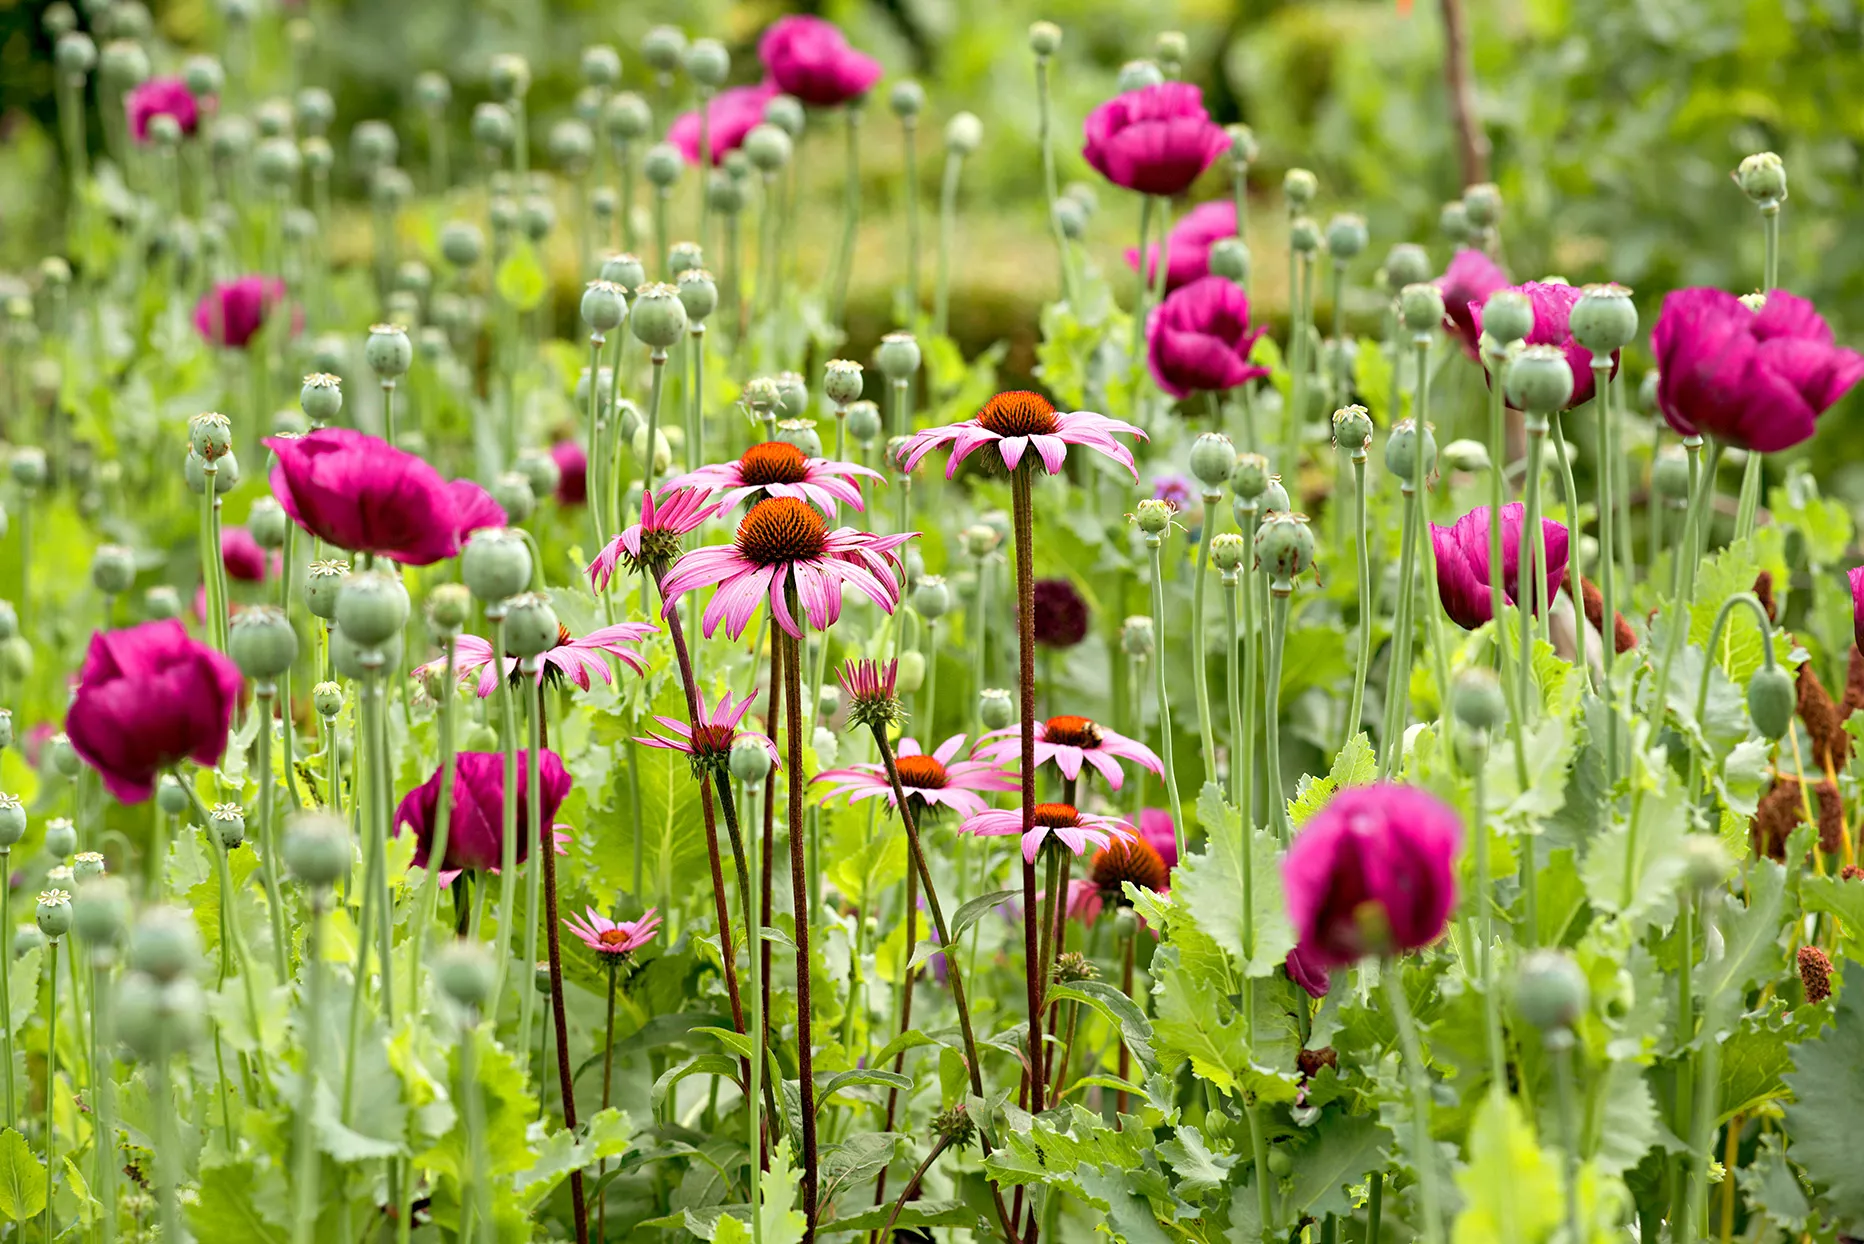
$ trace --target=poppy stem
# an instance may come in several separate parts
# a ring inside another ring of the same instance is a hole
[[[443,679],[444,697],[440,705],[439,742],[441,757],[441,781],[428,866],[422,887],[419,915],[414,924],[410,954],[410,1004],[418,1009],[422,1006],[422,981],[424,950],[429,927],[435,917],[440,886],[439,875],[444,870],[449,844],[457,766],[455,746],[456,676],[457,636],[449,631],[443,638]]]
[[[1163,582],[1162,549],[1163,533],[1146,533],[1145,541],[1150,551],[1151,573],[1151,596],[1157,657],[1153,662],[1160,734],[1160,757],[1162,761],[1163,779],[1172,816],[1176,851],[1181,860],[1186,854],[1185,825],[1175,773],[1174,752],[1166,666],[1164,659],[1166,628]],[[1271,725],[1271,759],[1274,755],[1275,736]]]
[[[1205,619],[1205,602],[1210,550],[1220,511],[1221,489],[1207,489],[1202,493],[1204,515],[1199,538],[1193,592],[1191,632],[1195,698],[1206,774],[1215,774],[1217,770],[1214,728],[1210,706]],[[1214,416],[1215,395],[1211,395]],[[1213,424],[1220,422],[1213,416]]]
[[[1469,767],[1472,784],[1472,828],[1475,894],[1470,933],[1476,945],[1477,968],[1483,1002],[1486,1044],[1491,1084],[1506,1092],[1506,1060],[1494,971],[1493,938],[1494,934],[1490,847],[1484,774],[1490,741],[1487,731],[1475,733],[1472,743],[1473,762]]]
[[[57,1025],[59,994],[59,980],[58,963],[61,938],[55,936],[48,938],[49,958],[49,1007],[47,1013],[47,1048],[45,1078],[45,1120],[44,1129],[46,1178],[43,1237],[47,1241],[54,1239],[52,1225],[54,1181],[57,1169],[54,1107],[58,1097],[56,1082],[57,1062]],[[163,1107],[157,1103],[157,1112]]]
[[[1238,603],[1240,580],[1240,568],[1233,567],[1221,572],[1221,584],[1224,590],[1227,654],[1226,696],[1231,740],[1230,767],[1230,796],[1232,805],[1239,809],[1245,840],[1252,826],[1247,813],[1242,811],[1244,804],[1241,788],[1245,779],[1243,748],[1244,729],[1242,707],[1241,669],[1242,661],[1238,628]],[[1250,929],[1250,921],[1245,916],[1245,930]],[[1244,898],[1246,903],[1249,897],[1246,885]]]
[[[1616,463],[1610,356],[1594,356],[1592,366],[1598,433],[1598,543],[1601,551],[1597,570],[1601,595],[1601,696],[1605,712],[1604,742],[1607,791],[1615,788],[1618,775],[1618,720],[1613,675],[1617,644],[1616,573],[1613,538],[1615,521],[1614,474]]]
[[[274,702],[276,698],[276,684],[268,680],[256,684],[254,691],[255,708],[259,721],[256,764],[259,782],[259,831],[269,919],[273,941],[273,965],[279,984],[288,981],[288,943],[285,931],[274,828],[275,780],[271,763]]]
[[[949,269],[957,209],[957,194],[964,156],[948,147],[941,183],[938,243],[936,266],[932,329],[933,336],[947,336],[949,311]],[[1045,144],[1045,174],[1051,187],[1053,158]],[[1051,188],[1050,208],[1052,217],[1053,204]]]
[[[1270,583],[1270,611],[1265,694],[1266,768],[1266,787],[1271,816],[1280,842],[1285,848],[1291,836],[1292,829],[1283,792],[1280,757],[1280,720],[1279,701],[1292,585],[1283,580]]]
[[[906,311],[903,322],[911,329],[918,326],[920,311],[920,253],[919,190],[916,153],[917,115],[913,113],[900,114],[903,151],[903,185],[905,193],[906,251],[905,301]]]
[[[1037,53],[1035,60],[1035,75],[1038,105],[1038,140],[1042,153],[1044,184],[1050,229],[1058,249],[1062,282],[1062,295],[1072,308],[1076,306],[1072,254],[1057,211],[1058,198],[1056,164],[1051,138],[1052,114],[1049,85],[1049,57]],[[947,177],[955,192],[956,176],[948,163]],[[1144,237],[1141,241],[1141,269],[1144,264]],[[943,333],[943,320],[941,316],[937,331]]]
[[[1412,1098],[1414,1163],[1420,1191],[1420,1208],[1423,1220],[1421,1233],[1426,1244],[1444,1244],[1438,1174],[1430,1125],[1431,1096],[1428,1067],[1424,1059],[1417,1029],[1403,983],[1401,962],[1389,958],[1381,966],[1381,975],[1404,1056]]]
[[[298,1036],[305,1052],[294,1144],[296,1209],[293,1244],[313,1244],[318,1213],[321,1153],[314,1141],[312,1127],[322,1036],[321,1028],[325,1005],[322,954],[325,912],[329,901],[328,887],[314,886],[309,894],[310,920],[307,928],[304,955],[305,989]]]
[[[498,673],[503,758],[498,929],[502,950],[497,959],[500,968],[487,1012],[496,1016],[502,989],[510,972],[510,954],[517,869],[518,832],[516,822],[517,752],[515,711],[509,678],[503,671],[506,611],[502,601],[486,609],[487,618],[494,624],[494,651],[492,668]],[[531,992],[528,985],[521,987],[527,995]]]
[[[1256,606],[1258,597],[1253,547],[1257,526],[1257,500],[1249,499],[1236,512],[1245,546],[1245,557],[1237,572],[1236,594],[1240,595],[1241,623],[1240,650],[1232,653],[1232,682],[1236,679],[1237,662],[1241,667],[1241,725],[1233,724],[1232,788],[1246,830],[1254,827],[1255,742],[1257,734],[1259,654],[1257,634]],[[1234,636],[1231,648],[1238,649]],[[1143,781],[1143,768],[1137,775]]]
[[[13,926],[10,911],[10,884],[0,884],[0,965],[13,963],[11,942]],[[19,1130],[13,1078],[10,1073],[3,1076],[6,1127]],[[11,1022],[0,1023],[0,1058],[8,1069],[13,1066],[14,1042]],[[0,1015],[11,1017],[10,972],[0,970]],[[0,877],[11,878],[11,846],[0,847]]]
[[[1506,351],[1496,347],[1491,338],[1483,338],[1483,356],[1490,378],[1488,401],[1490,476],[1490,508],[1488,530],[1488,578],[1492,621],[1499,674],[1510,717],[1518,723],[1525,720],[1510,668],[1510,655],[1502,620],[1506,601],[1502,519],[1505,497],[1506,411],[1505,386],[1508,357]],[[1524,732],[1518,728],[1509,732],[1515,757],[1517,786],[1525,790],[1527,779]],[[1525,627],[1529,601],[1518,601],[1520,624]]]
[[[651,381],[645,438],[645,451],[641,459],[643,496],[654,487],[657,470],[658,427],[663,395],[667,353],[664,348],[656,346],[650,349]]]
[[[525,798],[523,838],[527,855],[523,864],[526,888],[519,990],[520,1012],[519,1034],[520,1064],[527,1076],[531,1071],[531,1041],[542,1034],[532,1027],[537,993],[534,982],[544,870],[539,857],[554,857],[554,840],[547,841],[541,824],[540,765],[542,710],[541,690],[526,696],[527,741],[523,779]],[[518,672],[528,688],[541,669],[541,657],[526,657],[518,662]]]
[[[463,1118],[468,1142],[468,1168],[472,1177],[466,1184],[462,1217],[461,1242],[472,1241],[476,1244],[490,1244],[494,1237],[491,1208],[487,1198],[490,1182],[485,1176],[486,1159],[484,1136],[483,1107],[478,1081],[476,1061],[479,1014],[473,1011],[462,1024],[458,1056]]]
[[[600,360],[606,338],[602,332],[591,332],[590,337],[590,354],[585,436],[587,440],[585,494],[588,512],[594,529],[595,548],[601,549],[607,529],[604,520],[606,493],[606,471],[604,467],[601,405]]]
[[[1368,454],[1363,446],[1355,446],[1351,454],[1354,477],[1356,548],[1356,572],[1359,614],[1359,650],[1342,747],[1346,746],[1361,730],[1364,707],[1364,692],[1371,659],[1375,617],[1372,584],[1366,479]]]
[[[843,229],[834,270],[835,276],[830,322],[839,328],[844,322],[848,287],[851,276],[860,210],[859,155],[860,151],[861,97],[856,97],[843,105],[846,140],[846,168],[844,176],[844,210]]]

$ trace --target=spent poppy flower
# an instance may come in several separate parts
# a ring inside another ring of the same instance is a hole
[[[1022,835],[1022,851],[1025,861],[1033,862],[1043,845],[1052,838],[1078,856],[1090,846],[1105,848],[1113,841],[1132,837],[1132,831],[1125,822],[1109,817],[1080,812],[1075,806],[1063,803],[1039,803],[1034,806],[1034,827],[1024,834],[1022,809],[988,810],[971,817],[960,826],[960,832],[981,836]]]
[[[1146,194],[1168,196],[1183,193],[1229,146],[1228,134],[1208,117],[1198,86],[1172,80],[1126,92],[1096,107],[1085,119],[1084,159],[1112,183]]]
[[[748,740],[760,746],[768,756],[773,769],[782,769],[781,760],[775,742],[765,733],[740,727],[757,695],[755,691],[736,703],[728,690],[715,707],[708,707],[702,690],[697,692],[699,719],[696,725],[680,719],[656,714],[654,719],[666,733],[651,732],[634,740],[643,746],[683,752],[688,756],[695,774],[723,772],[728,765],[733,748],[739,740]]]
[[[762,34],[757,54],[777,87],[805,103],[825,107],[839,106],[867,93],[883,73],[879,61],[853,48],[837,25],[818,17],[792,14],[779,19]]]
[[[918,814],[937,807],[948,807],[969,818],[988,808],[983,793],[1018,789],[1017,777],[997,760],[974,753],[969,760],[956,760],[967,739],[963,734],[952,736],[930,754],[923,753],[918,742],[910,737],[901,738],[897,746],[895,763],[902,788]],[[890,778],[883,763],[864,763],[818,773],[811,781],[832,783],[822,797],[825,802],[846,794],[850,803],[881,796],[897,807]]]
[[[1455,902],[1454,859],[1462,840],[1462,826],[1455,811],[1431,794],[1413,787],[1385,782],[1342,790],[1294,839],[1282,863],[1288,914],[1295,928],[1299,955],[1306,966],[1324,968],[1351,965],[1366,955],[1399,953],[1424,947],[1440,936]]]
[[[917,533],[878,535],[844,527],[830,531],[817,510],[795,497],[775,497],[758,503],[741,521],[733,542],[685,552],[661,582],[665,613],[673,612],[682,593],[713,584],[717,588],[702,615],[702,631],[709,638],[723,619],[729,637],[738,638],[759,605],[767,599],[777,622],[788,634],[800,638],[802,632],[785,599],[792,584],[812,628],[821,632],[840,618],[843,585],[851,585],[890,614],[898,606],[900,589],[894,551]]]
[[[627,527],[601,550],[586,571],[592,587],[598,592],[606,590],[618,566],[624,562],[633,568],[646,564],[658,569],[670,563],[680,553],[680,538],[701,526],[726,507],[721,503],[709,500],[705,490],[691,486],[669,490],[662,488],[658,497],[652,492],[643,494],[640,521]]]
[[[367,552],[409,565],[427,565],[458,555],[466,536],[476,529],[506,525],[503,509],[480,486],[464,480],[446,482],[430,464],[375,437],[352,429],[321,428],[299,437],[274,437],[264,440],[278,458],[270,480],[274,495],[293,520],[326,543],[351,552]]]
[[[276,277],[249,274],[227,281],[217,282],[196,304],[193,320],[199,334],[211,344],[238,349],[244,349],[260,330],[273,309],[286,298],[286,285]],[[294,331],[298,321],[294,316]]]
[[[646,661],[633,647],[657,629],[650,623],[622,623],[600,628],[580,637],[572,635],[560,622],[558,644],[541,654],[536,680],[541,683],[550,675],[567,678],[584,691],[591,689],[591,672],[607,683],[614,682],[605,655],[614,657],[637,674],[645,674]],[[477,696],[484,699],[497,688],[500,673],[494,671],[492,643],[478,636],[463,634],[457,637],[454,670],[458,683],[478,675]],[[412,672],[417,682],[444,670],[445,656],[418,667]],[[510,677],[520,664],[517,657],[506,654],[498,665],[504,677]]]
[[[1169,292],[1209,275],[1209,252],[1215,242],[1238,235],[1236,208],[1232,199],[1207,201],[1191,209],[1173,227],[1169,235],[1166,258],[1166,288]],[[1145,269],[1147,281],[1155,281],[1159,259],[1159,245],[1155,243],[1147,245]],[[1128,248],[1124,254],[1128,266],[1137,270],[1141,264],[1138,248]]]
[[[150,142],[149,127],[151,122],[157,115],[167,115],[173,118],[184,135],[192,135],[198,131],[202,104],[189,88],[182,77],[152,77],[130,90],[124,98],[124,106],[133,137],[138,144]]]
[[[1569,325],[1570,313],[1584,292],[1579,288],[1563,282],[1530,282],[1511,288],[1527,298],[1533,310],[1534,326],[1525,339],[1525,345],[1550,345],[1561,349],[1573,374],[1573,392],[1566,405],[1569,410],[1583,404],[1593,397],[1592,353],[1573,339]],[[1482,322],[1483,304],[1470,303],[1469,306],[1479,338]],[[1620,354],[1614,350],[1612,358],[1612,374],[1616,373]]]
[[[758,84],[733,87],[720,92],[710,100],[706,107],[708,132],[706,138],[712,165],[721,164],[725,155],[741,146],[749,131],[763,122],[765,105],[781,91],[774,81],[766,80]],[[697,165],[702,159],[699,111],[695,109],[682,113],[672,121],[665,139],[678,148],[688,163]]]
[[[455,757],[455,777],[445,856],[440,865],[443,883],[462,871],[496,872],[502,859],[504,782],[504,754],[500,752],[458,752]],[[435,829],[443,768],[402,797],[395,814],[396,834],[404,825],[415,834],[414,867],[428,867]],[[556,752],[544,748],[538,754],[540,836],[553,833],[554,818],[574,781]],[[517,826],[528,826],[528,751],[517,751]],[[528,856],[528,837],[521,829],[515,858],[522,863]]]
[[[1449,527],[1430,525],[1440,599],[1447,615],[1464,629],[1474,629],[1491,620],[1490,553],[1490,507],[1482,506],[1470,510]],[[1518,502],[1502,507],[1502,590],[1507,603],[1521,608],[1520,583],[1525,549],[1525,506]],[[1569,532],[1562,524],[1543,518],[1542,528],[1546,551],[1547,600],[1552,601],[1564,581],[1569,557]]]
[[[1033,726],[1035,763],[1038,767],[1053,762],[1066,780],[1078,780],[1085,763],[1100,773],[1111,789],[1119,790],[1123,783],[1122,759],[1132,761],[1157,774],[1162,774],[1162,761],[1150,748],[1084,716],[1063,715],[1036,722]],[[1020,726],[1014,726],[985,735],[979,742],[978,756],[985,759],[1004,760],[1020,756]],[[1165,840],[1173,841],[1170,818],[1165,816]]]
[[[731,508],[746,500],[759,500],[770,497],[791,497],[811,502],[833,515],[843,501],[858,510],[865,509],[861,491],[853,476],[884,479],[878,471],[853,463],[806,457],[800,448],[783,441],[766,441],[752,445],[737,461],[709,464],[667,481],[659,490],[663,496],[682,487],[706,489],[723,507]]]
[[[1270,369],[1250,363],[1250,351],[1264,328],[1250,328],[1248,298],[1237,284],[1223,277],[1205,276],[1168,295],[1149,319],[1146,327],[1149,369],[1162,390],[1181,400],[1196,392],[1223,392],[1256,377],[1269,376]]]
[[[1807,300],[1779,290],[1769,293],[1760,312],[1752,312],[1735,296],[1713,288],[1689,288],[1668,293],[1650,337],[1658,369],[1657,403],[1670,427],[1685,435],[1704,434],[1751,451],[1778,452],[1811,438],[1819,417],[1864,376],[1864,355],[1835,345],[1830,327]]]
[[[1470,359],[1479,359],[1480,330],[1476,311],[1492,294],[1509,286],[1509,279],[1505,271],[1480,249],[1462,248],[1456,252],[1445,271],[1434,283],[1442,294],[1444,306],[1444,328],[1459,342]]]
[[[111,793],[127,804],[148,799],[162,770],[189,758],[206,767],[218,763],[227,746],[229,726],[243,680],[230,658],[189,637],[181,622],[170,619],[94,634],[79,674],[79,685],[66,716],[66,733],[79,756],[98,772]]]
[[[656,908],[648,908],[638,920],[616,922],[602,915],[590,905],[580,920],[574,915],[564,918],[563,923],[573,934],[602,959],[618,959],[640,948],[652,940],[661,923]]]
[[[558,471],[558,481],[554,496],[559,504],[565,506],[579,506],[585,504],[587,492],[587,456],[582,446],[573,439],[561,439],[552,445],[550,452]]]
[[[1021,390],[1001,392],[991,398],[975,418],[920,431],[908,438],[898,451],[898,460],[909,473],[933,449],[948,443],[952,448],[946,474],[949,480],[966,457],[985,445],[995,443],[1004,466],[1014,471],[1030,448],[1035,449],[1045,470],[1052,475],[1061,471],[1070,443],[1098,450],[1138,477],[1131,452],[1112,438],[1115,431],[1146,440],[1145,432],[1129,423],[1089,411],[1059,412],[1041,395]]]

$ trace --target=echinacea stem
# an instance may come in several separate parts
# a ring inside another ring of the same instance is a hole
[[[1035,825],[1035,662],[1033,565],[1033,516],[1030,460],[1025,456],[1022,464],[1011,472],[1018,604],[1020,782],[1022,822],[1019,842],[1026,842]],[[1031,921],[1037,911],[1036,883],[1033,859],[1021,852],[1024,911],[1025,993],[1028,1013],[1027,1046],[1029,1089],[1028,1099],[1033,1112],[1039,1112],[1044,1104],[1041,1077],[1041,1023],[1037,926]]]
[[[801,1121],[802,1204],[805,1217],[805,1244],[814,1238],[817,1211],[818,1169],[812,1037],[813,1026],[810,947],[811,920],[800,916],[795,922],[797,989],[798,1079]],[[804,820],[803,720],[800,640],[777,627],[776,640],[787,649],[783,663],[783,678],[788,724],[786,733],[789,849],[793,901],[797,910],[807,913],[809,906],[802,828]],[[793,582],[788,610],[793,617],[798,611]]]

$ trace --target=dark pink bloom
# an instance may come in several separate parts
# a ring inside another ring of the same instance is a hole
[[[1236,206],[1231,199],[1206,201],[1190,210],[1170,231],[1166,260],[1166,285],[1168,292],[1208,275],[1209,253],[1214,243],[1224,238],[1237,236]],[[1148,282],[1156,278],[1159,248],[1155,242],[1147,246],[1146,273]],[[1136,270],[1140,265],[1138,248],[1128,248],[1125,253],[1126,262]]]
[[[216,765],[226,748],[231,720],[241,687],[241,676],[230,658],[190,638],[180,621],[166,620],[93,634],[64,726],[78,756],[98,772],[108,790],[125,804],[147,800],[161,771],[189,758],[203,766]]]
[[[1835,345],[1831,329],[1808,301],[1778,289],[1767,295],[1765,307],[1755,314],[1734,296],[1715,288],[1688,288],[1667,294],[1651,338],[1659,370],[1658,405],[1671,427],[1683,434],[1705,434],[1752,451],[1778,452],[1811,438],[1818,418],[1864,376],[1864,355]]]
[[[159,77],[149,79],[132,89],[125,97],[124,103],[128,121],[134,138],[139,144],[149,141],[148,126],[154,117],[165,114],[173,117],[184,135],[193,135],[198,129],[201,109],[200,104],[181,77]]]
[[[573,439],[563,439],[554,443],[550,451],[559,473],[555,496],[558,503],[565,506],[577,506],[585,504],[587,489],[587,456],[581,445]]]
[[[1163,809],[1147,808],[1141,811],[1139,821],[1139,834],[1159,855],[1169,873],[1174,870],[1178,861],[1174,823],[1169,812]]]
[[[1322,963],[1310,962],[1298,946],[1287,954],[1283,968],[1290,979],[1313,998],[1324,998],[1329,991],[1331,983],[1330,970]]]
[[[1490,540],[1490,507],[1483,506],[1471,510],[1449,527],[1430,525],[1440,599],[1448,616],[1464,629],[1475,629],[1492,619],[1489,560]],[[1502,588],[1506,603],[1522,608],[1520,581],[1527,550],[1525,538],[1525,506],[1517,502],[1502,507]],[[1562,524],[1543,518],[1542,527],[1546,550],[1547,600],[1551,602],[1562,585],[1569,558],[1569,532]]]
[[[981,836],[1022,835],[1022,854],[1026,861],[1033,862],[1043,845],[1051,838],[1076,855],[1084,853],[1089,846],[1105,848],[1113,841],[1130,839],[1134,836],[1128,824],[1115,818],[1078,812],[1074,806],[1061,803],[1042,803],[1035,806],[1033,828],[1024,834],[1022,809],[988,810],[971,817],[960,826],[960,832]]]
[[[927,429],[910,436],[899,451],[898,460],[909,473],[931,451],[944,443],[952,446],[946,474],[949,480],[966,457],[986,445],[995,445],[1005,466],[1013,471],[1032,447],[1049,475],[1059,473],[1065,461],[1069,444],[1083,445],[1103,453],[1138,477],[1131,452],[1112,438],[1115,431],[1146,440],[1145,433],[1132,424],[1089,411],[1059,412],[1040,394],[1019,390],[1000,393],[991,398],[975,418]]]
[[[1490,295],[1509,286],[1509,277],[1483,250],[1463,247],[1457,251],[1444,273],[1433,282],[1442,293],[1445,309],[1444,326],[1458,341],[1470,359],[1479,359],[1480,332],[1476,309],[1484,305]]]
[[[293,520],[326,543],[351,552],[367,552],[409,565],[428,565],[457,555],[466,537],[474,530],[505,525],[505,512],[480,486],[465,480],[446,482],[430,464],[373,436],[345,428],[321,428],[299,437],[275,437],[264,440],[278,458],[270,480],[274,495]]]
[[[919,743],[910,737],[901,738],[896,749],[896,767],[902,788],[921,815],[927,808],[950,807],[963,816],[975,816],[988,808],[984,793],[1018,789],[1017,777],[994,758],[974,753],[969,760],[955,760],[965,745],[965,735],[954,735],[931,754],[922,753]],[[822,797],[825,802],[846,794],[850,803],[883,796],[891,807],[897,805],[884,763],[858,764],[817,774],[811,781],[833,783]]]
[[[1188,476],[1175,472],[1157,476],[1153,482],[1153,499],[1169,501],[1175,512],[1184,513],[1198,507],[1201,503],[1196,483]]]
[[[591,563],[586,572],[596,592],[605,591],[621,560],[642,561],[663,565],[678,555],[680,538],[699,527],[725,507],[709,500],[703,488],[684,487],[670,490],[663,488],[658,499],[652,491],[643,495],[641,521],[631,525],[607,544]]]
[[[1847,574],[1854,605],[1854,637],[1860,648],[1864,650],[1864,566],[1849,569]]]
[[[1390,783],[1344,789],[1295,837],[1282,863],[1288,914],[1296,930],[1300,961],[1311,969],[1349,965],[1366,956],[1395,954],[1422,948],[1440,936],[1455,902],[1454,860],[1462,839],[1462,825],[1454,810],[1422,789]]]
[[[592,907],[586,907],[582,920],[573,915],[563,919],[563,923],[577,938],[603,958],[618,957],[626,955],[650,942],[661,924],[657,909],[650,908],[636,921],[616,922],[600,914]]]
[[[1168,295],[1152,314],[1147,325],[1148,359],[1152,375],[1163,390],[1181,400],[1196,392],[1223,392],[1256,377],[1269,376],[1269,369],[1250,363],[1249,354],[1263,328],[1250,329],[1248,298],[1237,284],[1223,277],[1205,276]]]
[[[656,714],[654,719],[666,733],[651,733],[634,741],[644,746],[682,752],[691,758],[696,773],[702,770],[719,771],[729,760],[733,748],[740,739],[756,742],[768,755],[773,769],[782,769],[781,759],[774,741],[762,732],[740,727],[757,695],[755,691],[735,704],[729,690],[714,708],[708,708],[704,692],[697,691],[700,718],[696,727],[685,720]]]
[[[1148,195],[1180,195],[1230,146],[1225,130],[1211,121],[1202,103],[1201,88],[1175,80],[1126,92],[1096,107],[1085,119],[1084,159],[1111,182]]]
[[[560,637],[556,646],[543,653],[535,681],[543,682],[548,675],[568,678],[584,691],[590,690],[592,673],[611,685],[614,680],[604,655],[614,657],[638,675],[646,673],[646,660],[632,647],[656,630],[650,623],[618,623],[575,638],[559,623]],[[494,672],[492,644],[484,638],[464,633],[457,638],[454,668],[457,683],[478,675],[477,697],[486,698],[497,688],[499,674]],[[417,680],[445,671],[444,655],[412,671]],[[518,659],[508,654],[498,663],[504,677],[510,677],[518,666]]]
[[[1144,744],[1120,734],[1086,717],[1067,715],[1036,722],[1033,727],[1035,761],[1038,767],[1053,762],[1066,780],[1077,781],[1086,765],[1099,772],[1111,789],[1119,790],[1123,783],[1122,760],[1131,761],[1158,775],[1162,773],[1161,759]],[[1020,726],[1013,726],[981,737],[976,753],[979,758],[1001,763],[1020,757]],[[1165,820],[1165,839],[1173,842],[1169,814],[1161,814]]]
[[[781,91],[775,82],[767,80],[756,85],[727,88],[713,97],[706,109],[709,128],[707,139],[712,165],[721,163],[724,155],[738,148],[750,130],[762,122],[765,104]],[[680,114],[674,119],[667,132],[667,141],[678,147],[687,162],[695,165],[701,161],[700,118],[697,109]]]
[[[1566,409],[1572,409],[1590,400],[1593,395],[1592,354],[1572,338],[1568,324],[1571,310],[1583,291],[1569,284],[1531,281],[1511,288],[1527,297],[1533,309],[1534,325],[1524,342],[1528,345],[1550,345],[1560,347],[1573,373],[1574,389]],[[1482,305],[1471,303],[1470,307],[1478,335],[1482,325]],[[1616,374],[1619,352],[1613,352],[1611,373]]]
[[[502,752],[458,752],[446,854],[440,864],[443,881],[462,871],[495,872],[501,863],[503,838],[504,757]],[[406,793],[395,814],[396,833],[405,825],[415,833],[414,867],[428,867],[436,824],[442,771],[437,771],[426,782]],[[558,755],[545,748],[537,759],[541,787],[540,835],[553,833],[554,817],[574,782]],[[527,838],[522,828],[528,824],[528,751],[517,752],[517,825],[521,828],[515,856],[520,863],[528,857]]]
[[[245,527],[236,526],[222,528],[220,543],[223,564],[229,578],[244,582],[263,582],[267,572],[267,560],[265,552]]]
[[[230,281],[217,282],[197,303],[193,318],[198,332],[211,344],[239,349],[244,349],[263,326],[268,315],[286,297],[286,286],[278,278],[260,275],[245,275]]]
[[[881,473],[857,464],[806,457],[798,447],[782,441],[769,441],[752,444],[737,461],[707,465],[667,481],[660,489],[663,496],[675,489],[689,487],[705,489],[727,509],[747,500],[769,497],[792,497],[811,502],[833,515],[839,503],[846,503],[861,511],[865,506],[856,475],[882,481]]]
[[[766,30],[759,42],[758,56],[779,89],[808,104],[826,107],[841,105],[866,93],[882,75],[880,62],[850,46],[840,28],[825,19],[804,15],[789,15],[778,20]]]

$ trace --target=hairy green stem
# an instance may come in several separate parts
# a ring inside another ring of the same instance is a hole
[[[1163,770],[1163,779],[1173,820],[1175,847],[1179,858],[1185,858],[1185,824],[1176,780],[1170,708],[1165,663],[1162,657],[1165,645],[1165,615],[1161,533],[1146,533],[1145,541],[1150,551],[1152,608],[1155,634],[1154,640],[1161,657],[1154,662],[1157,705],[1160,722],[1160,754]],[[1275,753],[1275,735],[1272,722],[1270,728],[1271,758]],[[1271,772],[1271,783],[1276,776]]]

